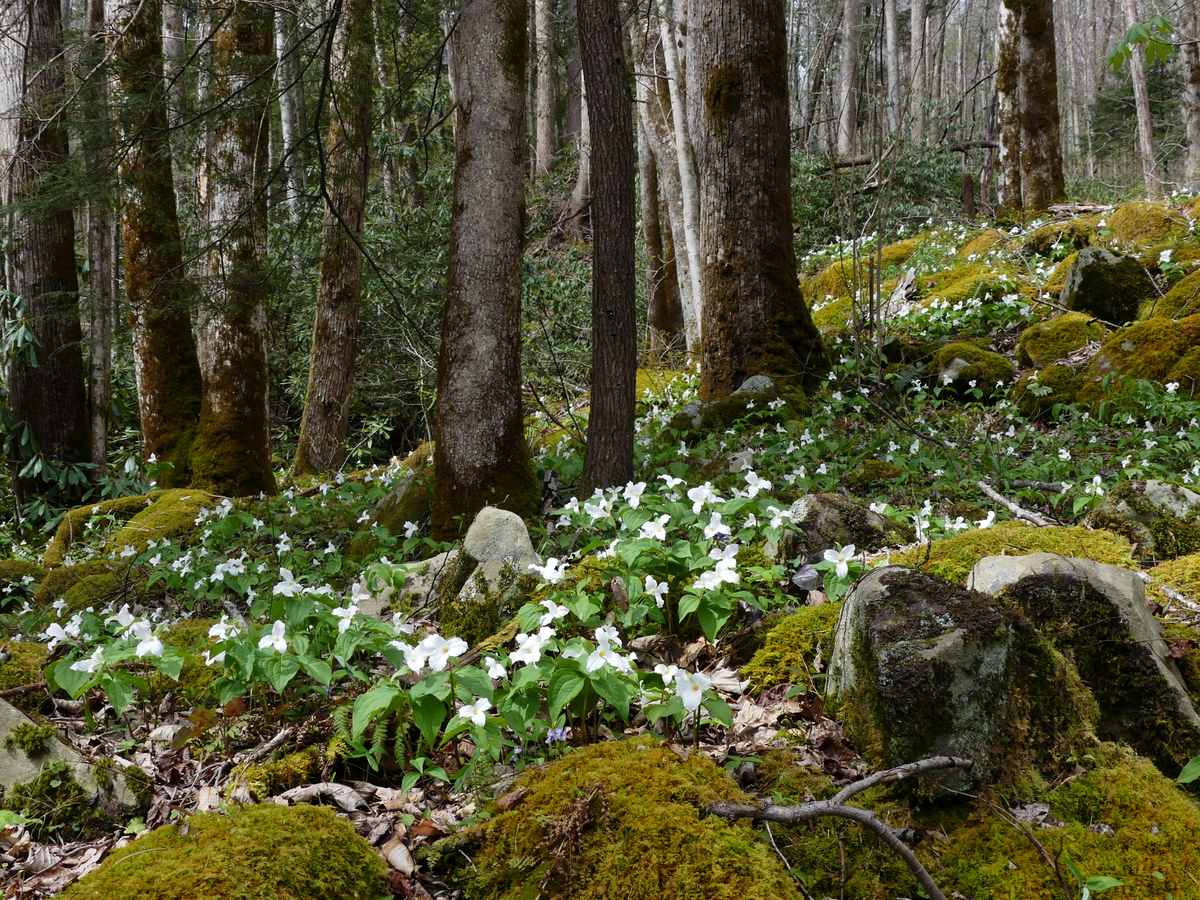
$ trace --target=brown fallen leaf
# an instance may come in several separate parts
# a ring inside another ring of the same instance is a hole
[[[403,841],[393,838],[386,843],[380,848],[379,852],[383,859],[395,870],[406,876],[412,875],[416,867],[415,861],[409,848]]]
[[[430,819],[424,819],[419,822],[410,828],[410,834],[414,837],[440,837],[447,833],[434,822]]]

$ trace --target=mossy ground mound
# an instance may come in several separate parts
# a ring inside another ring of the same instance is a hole
[[[1055,408],[1061,404],[1065,407],[1074,404],[1083,382],[1083,376],[1080,371],[1066,365],[1050,365],[1043,369],[1025,373],[1017,381],[1013,389],[1014,398],[1023,415],[1031,419],[1045,422],[1053,418]]]
[[[1164,383],[1175,381],[1193,397],[1200,396],[1200,383],[1193,379],[1197,354],[1188,352],[1200,346],[1200,314],[1176,320],[1154,317],[1119,330],[1112,334],[1089,364],[1079,396],[1080,402],[1096,404],[1105,398],[1104,378],[1113,373]]]
[[[0,603],[7,596],[11,596],[18,593],[31,593],[26,590],[26,585],[35,585],[41,582],[46,576],[46,569],[32,562],[19,559],[0,560]],[[6,590],[12,586],[13,590]]]
[[[778,622],[767,635],[762,646],[741,671],[741,678],[751,681],[750,692],[756,692],[781,684],[810,684],[817,656],[828,661],[835,628],[842,604],[838,602],[802,608]]]
[[[50,570],[34,594],[34,603],[44,607],[58,599],[65,599],[67,594],[78,585],[86,581],[90,585],[102,583],[109,589],[116,584],[121,574],[127,567],[120,567],[115,563],[101,559],[95,559],[75,565],[61,566]]]
[[[1200,269],[1187,275],[1171,287],[1164,296],[1155,300],[1148,305],[1142,318],[1157,317],[1171,319],[1180,319],[1200,313]]]
[[[174,539],[195,529],[195,520],[201,509],[214,505],[219,501],[215,496],[199,490],[190,488],[165,490],[149,494],[150,504],[131,518],[127,523],[110,538],[106,545],[106,552],[117,554],[126,546],[132,546],[139,552],[145,549],[150,539],[159,542],[168,539]]]
[[[1057,297],[1061,292],[1066,283],[1067,277],[1072,266],[1080,254],[1076,251],[1059,262],[1047,277],[1042,289],[1047,294]]]
[[[1137,248],[1153,246],[1179,237],[1187,230],[1188,222],[1183,215],[1161,204],[1146,202],[1133,202],[1119,208],[1107,217],[1108,227],[1119,241]]]
[[[973,298],[980,298],[989,291],[1003,293],[1009,291],[1009,274],[991,265],[983,263],[970,263],[918,277],[917,282],[922,305],[928,306],[935,301],[941,301],[952,305]]]
[[[1020,364],[1040,368],[1049,366],[1090,342],[1102,338],[1105,330],[1099,323],[1084,313],[1070,312],[1031,326],[1022,333],[1018,346],[1017,359]]]
[[[1048,257],[1054,254],[1056,248],[1069,248],[1073,251],[1078,251],[1094,243],[1098,216],[1082,216],[1065,222],[1054,222],[1040,227],[1029,233],[1022,242],[1021,249],[1026,254]]]
[[[66,890],[61,896],[73,900],[231,900],[376,900],[385,895],[385,864],[351,826],[328,809],[304,805],[288,808],[271,803],[225,812],[192,816],[184,825],[160,828],[110,856],[101,868]]]
[[[994,229],[989,229],[973,238],[957,250],[954,255],[958,258],[970,261],[987,253],[998,246],[1002,247],[1011,246],[1011,237],[1004,232]]]
[[[934,355],[930,363],[930,371],[946,383],[946,376],[951,376],[949,382],[955,391],[966,398],[972,389],[979,389],[987,399],[999,389],[997,385],[1007,385],[1013,377],[1014,367],[1004,356],[967,342],[958,341],[946,345]]]
[[[656,741],[644,738],[633,741],[607,742],[576,751],[543,771],[529,772],[521,782],[530,791],[516,807],[465,833],[472,865],[459,864],[468,899],[523,897],[532,885],[543,897],[580,898],[747,900],[792,900],[800,895],[771,850],[747,823],[731,823],[701,813],[710,803],[745,798],[719,767],[696,754],[684,761]]]
[[[1143,301],[1154,293],[1154,283],[1137,258],[1094,246],[1081,251],[1068,272],[1059,297],[1059,304],[1066,309],[1086,313],[1115,326],[1134,320]]]
[[[1106,531],[1095,531],[1081,527],[1055,527],[1041,528],[1015,521],[999,523],[992,528],[971,530],[947,540],[933,542],[929,547],[920,546],[892,556],[893,563],[919,568],[958,584],[965,584],[973,567],[986,556],[999,555],[1015,556],[1044,551],[1131,568],[1137,568],[1130,554],[1130,544],[1126,539]]]
[[[86,505],[70,510],[62,519],[51,542],[47,547],[43,559],[43,564],[47,568],[62,565],[73,547],[86,538],[88,533],[87,524],[93,517],[110,516],[124,523],[147,509],[153,495],[139,495],[118,498]]]

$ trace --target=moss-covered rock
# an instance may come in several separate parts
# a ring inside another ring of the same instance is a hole
[[[131,517],[127,523],[110,538],[105,547],[105,553],[118,554],[127,546],[132,546],[139,553],[145,549],[149,541],[174,540],[196,529],[195,520],[202,509],[216,504],[218,498],[207,492],[190,489],[172,489],[154,492],[149,495],[150,504]]]
[[[1046,278],[1042,287],[1043,293],[1055,296],[1060,295],[1071,269],[1078,257],[1078,250],[1059,262]]]
[[[1026,235],[1021,245],[1022,253],[1045,257],[1049,257],[1055,254],[1056,249],[1068,248],[1073,251],[1078,251],[1092,245],[1095,240],[1095,232],[1099,217],[1095,216],[1083,216],[1062,222],[1053,222],[1038,228]]]
[[[212,641],[207,635],[215,619],[187,619],[175,623],[164,630],[160,637],[165,644],[181,651],[184,656],[184,663],[178,679],[173,680],[155,669],[149,679],[153,696],[160,696],[170,689],[192,705],[201,706],[212,702],[209,690],[212,684],[221,673],[221,667],[207,665],[202,654],[211,647]]]
[[[644,739],[602,743],[576,751],[542,771],[529,771],[520,783],[529,790],[517,806],[464,833],[472,866],[460,862],[460,874],[470,900],[523,897],[529,885],[536,885],[543,896],[562,898],[626,898],[630,900],[689,897],[710,900],[789,900],[800,897],[794,884],[770,849],[746,823],[732,823],[702,813],[713,802],[745,798],[720,768],[697,754],[685,761],[654,740]]]
[[[1200,313],[1200,270],[1192,272],[1173,285],[1163,297],[1154,299],[1147,306],[1141,318],[1159,317],[1169,319],[1181,319]]]
[[[1154,287],[1149,275],[1136,258],[1093,246],[1081,251],[1069,271],[1059,298],[1060,307],[1084,313],[1115,325],[1121,325],[1136,318],[1141,302],[1153,293]]]
[[[940,378],[942,383],[950,386],[961,396],[969,396],[968,392],[975,388],[981,391],[986,399],[999,390],[998,385],[1007,385],[1012,379],[1015,370],[1011,362],[1000,354],[987,350],[969,342],[957,341],[944,346],[935,354],[930,362],[930,370]]]
[[[356,561],[361,561],[374,552],[379,544],[374,529],[380,526],[393,535],[403,534],[407,523],[411,522],[419,524],[430,521],[434,487],[433,442],[424,442],[401,463],[402,473],[384,496],[373,506],[369,521],[360,526],[346,552],[348,557]]]
[[[191,816],[184,824],[159,828],[111,855],[101,868],[70,887],[61,896],[67,900],[131,900],[138,897],[159,900],[304,900],[376,900],[385,894],[386,866],[371,846],[356,834],[352,826],[325,808],[303,805],[289,808],[272,803],[232,811]]]
[[[1160,244],[1179,237],[1186,232],[1188,225],[1187,219],[1176,211],[1161,204],[1149,202],[1133,202],[1119,208],[1107,217],[1108,227],[1116,238],[1123,243],[1138,248]]]
[[[321,756],[319,748],[311,747],[304,750],[288,754],[274,760],[258,763],[246,763],[232,770],[226,794],[245,788],[254,799],[260,802],[290,789],[320,780]]]
[[[1103,337],[1104,330],[1098,321],[1083,313],[1069,312],[1033,325],[1023,331],[1018,344],[1017,359],[1020,364],[1037,368],[1047,367],[1088,343]]]
[[[90,584],[101,582],[110,586],[119,578],[123,576],[126,568],[104,559],[95,559],[75,565],[61,566],[50,570],[34,594],[34,603],[44,607],[59,599],[65,599],[67,593],[81,583],[86,581]],[[80,596],[82,592],[77,592],[74,599],[78,600]]]
[[[667,427],[677,433],[681,439],[689,441],[696,440],[711,432],[724,430],[749,415],[770,410],[769,404],[782,399],[785,404],[771,414],[786,421],[795,419],[807,413],[811,409],[802,389],[796,387],[782,390],[774,389],[758,391],[736,392],[727,396],[704,401],[698,400],[690,403],[672,417]]]
[[[39,583],[46,577],[46,569],[30,561],[18,559],[0,560],[0,595],[11,585],[34,585]]]
[[[823,660],[828,660],[836,624],[842,603],[838,602],[802,607],[773,626],[752,658],[741,670],[741,677],[750,681],[750,692],[757,692],[780,684],[811,684],[818,656]]]
[[[1011,274],[992,265],[981,263],[970,263],[917,277],[919,296],[924,306],[938,301],[952,305],[969,299],[982,298],[988,291],[998,295],[1011,290]]]
[[[1200,396],[1200,384],[1187,376],[1194,370],[1197,355],[1189,351],[1200,346],[1200,314],[1177,320],[1155,317],[1113,332],[1089,363],[1078,399],[1083,403],[1097,404],[1105,397],[1104,378],[1114,373],[1164,384],[1171,381],[1179,382],[1182,390],[1194,397]],[[1119,390],[1119,385],[1113,385],[1113,390]]]
[[[137,514],[145,510],[150,503],[150,495],[138,495],[118,498],[82,506],[71,510],[64,516],[43,556],[43,565],[48,568],[63,564],[72,547],[85,539],[88,533],[87,524],[93,517],[110,516],[119,521],[126,522]]]
[[[1011,247],[1012,239],[1007,233],[994,229],[987,229],[970,240],[956,251],[955,257],[970,261],[985,254],[998,246],[1003,247]]]
[[[1166,560],[1188,555],[1200,549],[1200,495],[1181,485],[1151,480],[1131,480],[1120,483],[1106,495],[1100,505],[1088,516],[1087,523],[1094,528],[1104,529],[1126,537],[1134,547],[1136,558],[1144,560]]]
[[[786,533],[779,550],[786,559],[800,554],[812,561],[820,560],[825,550],[853,544],[859,552],[872,552],[886,546],[904,544],[913,540],[912,527],[898,523],[838,494],[830,493],[805,494],[790,507],[789,514],[797,530]]]
[[[1031,419],[1045,422],[1053,418],[1055,408],[1061,404],[1064,409],[1073,405],[1084,382],[1083,373],[1068,365],[1050,365],[1039,371],[1026,372],[1018,378],[1013,390],[1014,399],[1023,415]]]
[[[9,640],[0,645],[0,656],[4,657],[0,665],[0,691],[7,690],[38,682],[43,679],[43,673],[48,657],[47,645],[40,642],[18,641]],[[15,697],[11,700],[19,701],[21,697]]]
[[[907,471],[898,465],[884,460],[872,459],[860,462],[846,477],[847,487],[858,493],[868,493],[874,490],[892,488],[907,478]]]
[[[885,337],[881,350],[889,363],[907,365],[922,364],[928,361],[939,348],[937,342],[909,335],[899,334]]]
[[[1016,521],[1007,521],[988,529],[973,529],[947,540],[935,541],[927,547],[918,547],[892,555],[892,561],[907,566],[920,567],[933,574],[959,584],[965,584],[974,566],[984,557],[996,555],[1022,555],[1035,552],[1046,551],[1131,568],[1137,567],[1130,553],[1130,545],[1127,539],[1107,531],[1097,531],[1082,527],[1053,527],[1041,528]]]

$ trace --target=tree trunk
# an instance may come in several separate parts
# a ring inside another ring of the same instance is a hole
[[[185,69],[185,22],[181,3],[162,0],[162,62],[168,86],[167,120],[171,130],[177,129],[187,118],[188,79]],[[177,210],[184,210],[193,198],[193,172],[181,154],[172,152],[173,175]],[[168,146],[180,144],[168,139]]]
[[[588,495],[594,490],[632,481],[637,357],[637,315],[635,297],[635,166],[630,79],[618,0],[578,0],[579,32],[582,60],[588,92],[589,114],[605,126],[595,128],[592,148],[594,172],[593,232],[591,413],[589,417],[581,494]]]
[[[928,60],[926,27],[927,9],[927,0],[912,0],[910,7],[910,70],[910,95],[913,113],[912,137],[918,143],[926,143],[928,84]]]
[[[564,32],[571,36],[565,47],[565,76],[566,110],[563,133],[563,145],[567,146],[579,139],[582,129],[582,70],[578,42],[574,37],[577,33],[577,0],[567,0],[566,7],[567,26]]]
[[[347,0],[338,24],[330,103],[330,125],[326,171],[326,201],[317,289],[317,305],[311,350],[307,392],[293,472],[311,474],[338,471],[344,460],[352,388],[362,277],[362,254],[359,242],[364,225],[372,132],[373,74],[373,23],[371,0]]]
[[[689,67],[703,77],[689,92],[688,112],[701,180],[701,281],[705,326],[701,373],[701,395],[707,399],[731,394],[751,375],[763,374],[782,380],[785,386],[813,385],[829,366],[828,355],[799,289],[793,243],[783,17],[782,0],[749,0],[735,5],[719,0],[692,0],[687,34]]]
[[[199,417],[201,392],[200,372],[189,316],[190,287],[183,264],[168,136],[167,96],[163,89],[162,8],[156,0],[109,0],[108,16],[116,42],[112,49],[116,83],[119,87],[118,127],[124,150],[121,159],[125,276],[144,451],[166,465],[159,482],[165,487],[187,485],[191,477],[191,453]]]
[[[1145,66],[1145,55],[1141,46],[1133,48],[1129,61],[1136,111],[1138,140],[1138,151],[1146,194],[1151,199],[1159,194],[1159,180],[1156,163],[1152,123]],[[1139,18],[1137,0],[1121,0],[1127,27],[1131,27]]]
[[[554,48],[555,41],[553,0],[535,0],[535,23],[537,55],[535,168],[538,173],[550,172],[555,167],[555,128],[557,97],[557,73]]]
[[[287,185],[286,200],[289,218],[298,223],[300,201],[304,188],[304,175],[298,148],[299,139],[297,113],[295,101],[295,85],[298,80],[299,68],[296,57],[293,35],[295,30],[295,12],[284,5],[275,7],[273,18],[276,65],[275,72],[277,85],[281,132],[281,157]]]
[[[567,205],[565,230],[577,243],[585,240],[590,218],[590,206],[592,199],[592,181],[590,121],[585,76],[580,72],[581,124],[577,142],[578,154],[578,169],[575,184]]]
[[[7,380],[9,410],[14,421],[26,423],[38,449],[50,460],[79,464],[89,460],[88,410],[82,359],[72,200],[59,183],[68,152],[63,103],[65,82],[61,11],[59,0],[31,0],[11,6],[3,15],[4,54],[12,66],[6,73],[10,95],[4,106],[16,120],[7,130],[11,155],[7,169],[8,200],[13,206],[13,223],[8,251],[8,290],[24,300],[24,316],[39,345],[30,354],[19,353],[9,362]],[[32,493],[50,485],[38,478],[16,477],[13,485],[19,503]],[[17,450],[23,459],[32,456],[33,447],[27,444]]]
[[[203,197],[209,238],[207,295],[198,315],[198,352],[203,381],[202,407],[192,461],[195,484],[232,497],[275,491],[270,452],[266,316],[268,293],[266,184],[269,164],[267,152],[269,74],[273,61],[271,8],[245,0],[235,0],[215,39],[210,103],[222,110],[208,130],[208,197]]]
[[[660,360],[674,346],[676,339],[683,330],[683,315],[679,300],[678,285],[668,271],[664,234],[664,217],[660,202],[658,168],[651,146],[644,114],[640,114],[638,120],[638,165],[642,232],[646,255],[645,276],[647,304],[648,346],[655,358]],[[639,104],[639,110],[644,110],[644,106]]]
[[[886,126],[889,133],[894,133],[899,129],[902,118],[902,102],[903,90],[901,84],[900,46],[897,0],[884,0],[885,39],[887,96],[886,105]]]
[[[525,104],[527,9],[524,0],[462,0],[458,28],[458,69],[455,80],[460,119],[457,135],[453,205],[441,350],[438,362],[435,461],[435,485],[432,531],[437,540],[463,533],[483,505],[499,506],[527,517],[537,513],[541,494],[524,436],[520,367],[525,148]]]
[[[1187,0],[1183,7],[1182,28],[1191,39],[1181,47],[1185,79],[1183,108],[1186,138],[1185,187],[1191,194],[1200,191],[1200,46],[1192,42],[1200,33],[1200,15],[1197,8],[1198,0]]]
[[[863,0],[843,0],[841,59],[839,70],[837,149],[840,156],[849,157],[854,155],[857,135],[859,63],[860,59],[860,36],[863,18]]]
[[[1021,143],[1020,44],[1022,5],[1017,2],[1002,0],[999,7],[996,49],[997,69],[996,83],[997,99],[996,135],[999,143],[995,181],[997,215],[1004,216],[1023,210],[1021,191]]]
[[[1052,0],[1028,0],[1024,4],[1020,45],[1021,143],[1021,192],[1023,208],[1028,212],[1040,211],[1066,198],[1061,149],[1055,36]]]

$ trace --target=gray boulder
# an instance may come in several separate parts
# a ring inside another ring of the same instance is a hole
[[[863,754],[880,767],[890,767],[941,754],[972,758],[974,769],[949,772],[941,782],[954,789],[970,789],[982,784],[1015,785],[1029,769],[1052,773],[1060,753],[1083,752],[1093,742],[1088,725],[1091,700],[1064,658],[1053,650],[1024,617],[984,595],[923,572],[898,566],[873,569],[848,593],[836,629],[830,669],[832,688],[842,704],[848,734]]]
[[[1067,310],[1084,312],[1110,324],[1119,325],[1136,319],[1140,303],[1153,292],[1153,281],[1136,258],[1097,247],[1088,247],[1081,250],[1069,270],[1058,302]]]
[[[1130,540],[1135,558],[1151,561],[1177,558],[1200,550],[1200,494],[1180,485],[1154,480],[1138,480],[1121,482],[1086,519],[1090,527],[1112,531]]]
[[[1017,608],[1054,643],[1058,650],[1070,656],[1079,675],[1099,703],[1098,733],[1102,738],[1125,742],[1153,761],[1165,774],[1173,777],[1200,748],[1200,719],[1174,662],[1166,656],[1167,645],[1158,622],[1146,607],[1143,583],[1133,571],[1109,565],[1047,553],[1038,553],[1019,557],[986,557],[973,568],[968,584]]]
[[[914,538],[911,527],[900,524],[838,494],[828,493],[814,493],[802,496],[790,507],[790,516],[798,531],[785,534],[781,552],[789,558],[802,555],[810,562],[821,561],[825,550],[853,544],[858,552],[874,552],[886,546],[910,543]]]

